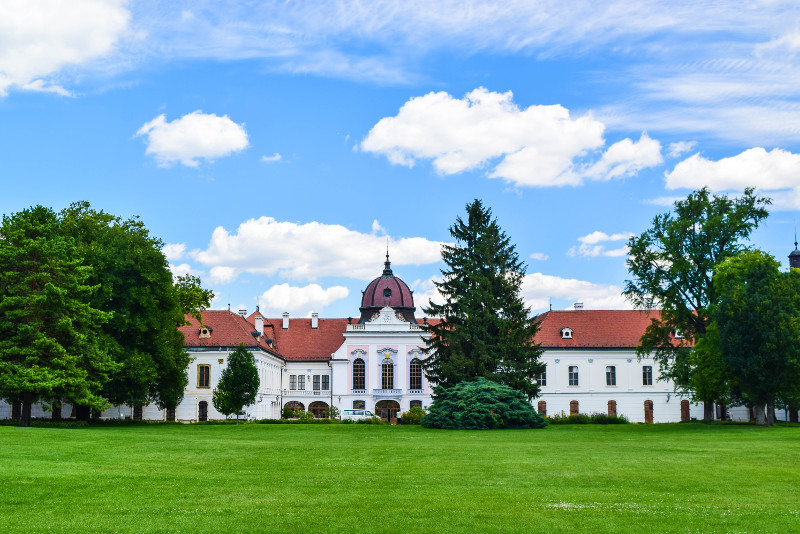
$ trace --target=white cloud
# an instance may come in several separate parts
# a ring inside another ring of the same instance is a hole
[[[378,233],[384,234],[386,233],[385,229],[382,227],[377,219],[375,219],[372,224],[372,233],[375,234],[380,234]]]
[[[583,302],[588,309],[630,309],[631,306],[622,295],[622,290],[619,286],[598,284],[582,280],[562,278],[541,273],[533,273],[525,276],[522,288],[522,295],[526,303],[533,311],[540,311],[548,309],[551,298],[570,300],[574,302]]]
[[[408,285],[413,292],[414,305],[417,309],[416,313],[417,317],[424,317],[425,315],[423,308],[429,307],[431,302],[443,303],[443,299],[433,282],[441,282],[441,276],[437,276],[426,279],[422,279],[416,280]]]
[[[165,244],[162,250],[167,260],[172,261],[176,261],[180,259],[184,256],[186,249],[186,243],[177,243],[173,244]]]
[[[682,141],[670,143],[668,155],[673,158],[681,155],[694,149],[697,144],[696,141]]]
[[[366,280],[374,278],[383,265],[386,246],[386,236],[363,233],[340,226],[313,222],[303,224],[277,221],[269,216],[242,222],[234,234],[221,227],[215,228],[207,249],[192,251],[191,256],[197,261],[209,267],[225,267],[227,274],[246,272],[271,276],[275,274],[295,280],[313,280],[327,276],[342,276]],[[389,237],[389,248],[393,265],[420,265],[434,263],[440,260],[441,243],[420,237],[396,238]]]
[[[445,92],[432,93],[411,99],[402,106],[396,116],[383,118],[373,127],[360,145],[360,150],[385,155],[391,163],[413,166],[417,160],[430,159],[439,174],[454,174],[486,166],[499,159],[489,175],[523,186],[579,185],[582,179],[574,170],[574,160],[603,145],[604,125],[588,115],[572,119],[568,110],[559,105],[531,106],[522,110],[513,102],[512,92],[498,93],[479,87],[458,100]]]
[[[62,69],[91,61],[109,54],[128,27],[130,14],[125,7],[126,2],[114,0],[71,0],[67,2],[59,0],[4,0],[0,5],[0,96],[5,96],[10,88],[14,87],[37,91],[45,91],[63,95],[72,95],[54,80]]]
[[[539,252],[535,252],[530,255],[530,258],[539,261],[545,261],[549,259],[549,255]]]
[[[613,257],[618,257],[626,255],[628,251],[627,246],[620,247],[615,249],[608,250],[605,245],[601,245],[597,243],[627,240],[634,235],[628,232],[624,233],[607,234],[599,231],[595,231],[585,236],[579,237],[580,245],[571,247],[567,253],[571,256],[596,257],[600,256]]]
[[[190,265],[186,263],[178,265],[169,264],[169,268],[173,275],[173,277],[183,276],[188,274],[197,275],[198,273],[192,269]]]
[[[287,310],[293,316],[309,316],[311,312],[319,312],[326,306],[337,300],[345,299],[349,294],[349,290],[343,286],[336,286],[324,288],[317,284],[312,284],[302,287],[291,286],[286,283],[275,285],[263,293],[258,299],[264,314],[268,316],[277,316]]]
[[[238,275],[237,269],[227,266],[213,266],[209,272],[209,282],[213,284],[226,284],[235,280]]]
[[[282,158],[281,154],[280,154],[276,152],[271,156],[269,156],[263,155],[261,159],[262,162],[276,162],[281,160]]]
[[[197,167],[199,158],[208,159],[224,156],[247,148],[249,144],[247,134],[243,126],[234,122],[226,115],[205,114],[198,110],[168,123],[163,113],[145,124],[137,131],[136,136],[147,136],[147,147],[146,154],[154,156],[161,166],[167,166],[174,162],[179,162],[186,166]]]
[[[651,139],[646,133],[642,133],[639,141],[635,142],[627,138],[611,145],[601,158],[582,173],[587,177],[600,180],[607,180],[624,176],[632,176],[642,169],[659,165],[664,161],[661,155],[661,144],[656,140]]]

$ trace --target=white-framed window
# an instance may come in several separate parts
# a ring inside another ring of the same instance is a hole
[[[298,390],[305,390],[305,375],[298,375]]]
[[[296,390],[297,388],[297,375],[290,375],[289,379],[289,389],[292,390]]]
[[[569,366],[568,371],[568,385],[573,386],[578,386],[579,384],[578,366]]]
[[[561,335],[562,339],[572,339],[573,335],[573,331],[570,327],[566,327],[561,329]]]
[[[606,366],[606,386],[616,386],[616,370],[615,366]]]
[[[381,365],[381,379],[382,389],[394,389],[394,367],[393,362],[390,357],[386,357],[383,361]]]
[[[361,358],[356,358],[352,364],[352,389],[359,390],[365,390],[365,361]]]
[[[319,375],[313,375],[313,390],[318,391],[320,390],[321,386],[321,376]]]
[[[322,382],[321,386],[322,390],[326,391],[330,389],[330,379],[329,375],[322,375],[321,380],[322,378]]]
[[[422,390],[422,368],[421,361],[416,358],[411,360],[409,368],[409,389],[416,390]]]
[[[540,374],[537,378],[537,384],[541,387],[547,386],[547,377],[546,370]]]

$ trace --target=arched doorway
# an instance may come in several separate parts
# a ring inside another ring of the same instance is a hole
[[[319,401],[315,401],[317,402],[312,402],[309,406],[309,411],[312,412],[315,418],[327,418],[327,414],[328,406],[325,402]]]
[[[200,401],[198,405],[198,421],[203,422],[207,421],[208,417],[208,405],[207,401]]]
[[[391,421],[396,419],[398,413],[400,409],[398,402],[391,400],[382,400],[377,403],[375,407],[376,414],[383,419]]]

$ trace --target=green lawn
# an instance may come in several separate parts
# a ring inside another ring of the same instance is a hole
[[[465,532],[469,531],[540,532],[800,532],[800,426],[777,427],[682,425],[550,426],[543,430],[489,431],[444,431],[419,428],[357,425],[248,425],[233,426],[165,425],[63,429],[0,427],[0,532]]]

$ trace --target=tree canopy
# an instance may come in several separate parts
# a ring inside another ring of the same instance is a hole
[[[659,362],[662,377],[673,380],[677,387],[685,391],[692,390],[694,378],[702,378],[705,387],[697,389],[705,396],[694,398],[704,402],[707,410],[727,392],[710,387],[726,383],[723,377],[711,377],[703,362],[715,363],[719,358],[706,353],[704,358],[691,358],[691,344],[706,333],[710,321],[709,308],[720,300],[712,279],[715,265],[743,250],[743,242],[768,214],[766,207],[771,204],[770,199],[756,196],[750,187],[738,199],[723,195],[711,195],[707,187],[690,193],[686,199],[675,202],[673,211],[655,216],[648,230],[629,240],[629,258],[627,264],[631,279],[626,281],[624,295],[639,309],[661,308],[660,318],[653,320],[646,330],[637,349],[639,357],[650,354]],[[683,334],[683,343],[675,343],[675,332]]]
[[[84,266],[74,241],[63,234],[61,222],[52,210],[37,206],[3,218],[0,228],[0,360],[0,396],[12,402],[21,400],[23,404],[22,425],[29,426],[32,402],[39,401],[49,404],[65,399],[74,404],[101,410],[108,402],[102,394],[102,386],[118,368],[105,350],[99,336],[100,329],[112,316],[92,305],[91,301],[98,288],[87,281],[92,275],[91,267]]]
[[[247,350],[244,344],[240,344],[228,357],[227,366],[223,369],[219,383],[213,392],[212,402],[217,411],[227,416],[235,412],[238,421],[239,413],[243,408],[255,402],[260,382],[253,354]]]
[[[429,357],[424,362],[426,374],[430,380],[444,388],[452,387],[465,380],[472,380],[482,377],[507,385],[524,392],[531,399],[539,393],[536,378],[544,371],[544,364],[539,361],[542,349],[533,339],[539,328],[519,294],[526,270],[508,236],[503,232],[489,209],[478,199],[466,206],[466,221],[459,217],[449,230],[456,244],[442,246],[442,256],[447,268],[441,271],[444,280],[434,283],[445,302],[432,304],[423,311],[429,315],[441,317],[441,323],[422,325],[431,335],[426,348]]]
[[[542,428],[548,424],[543,416],[537,413],[522,391],[480,377],[475,381],[463,382],[449,389],[437,387],[435,393],[435,399],[428,412],[422,419],[422,425],[429,428],[466,429],[478,430],[504,428]]]
[[[772,425],[774,418],[774,400],[781,391],[790,398],[800,382],[800,302],[800,271],[781,272],[779,263],[772,256],[757,250],[746,250],[722,262],[718,267],[713,279],[720,297],[719,302],[712,309],[712,317],[719,332],[719,345],[725,364],[736,379],[738,389],[754,410],[758,422]]]

